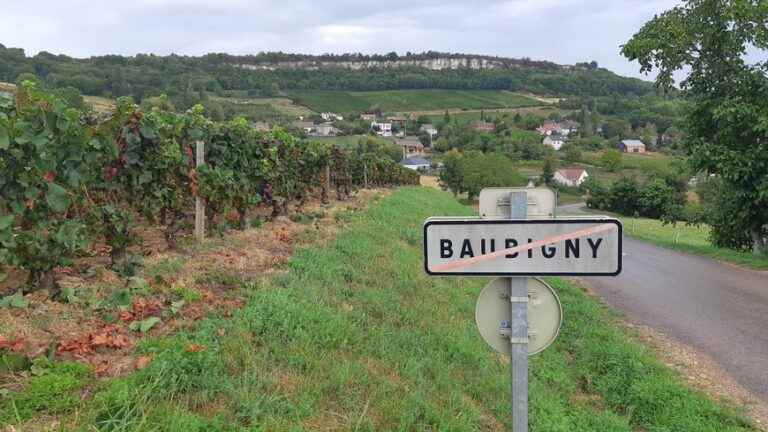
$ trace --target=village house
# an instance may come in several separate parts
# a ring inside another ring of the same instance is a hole
[[[312,136],[336,136],[342,132],[330,123],[315,124],[311,122],[304,122],[298,121],[293,123],[294,127],[298,129],[303,130],[307,135]]]
[[[564,136],[568,136],[578,131],[579,124],[577,122],[569,120],[559,122],[547,121],[541,126],[536,129],[541,135],[548,136],[555,134]]]
[[[378,122],[380,121],[373,120],[371,123],[371,128],[378,136],[385,137],[392,137],[392,123],[388,121],[384,121]]]
[[[297,121],[292,123],[295,128],[302,130],[307,134],[310,134],[314,128],[314,124],[313,122],[305,121]]]
[[[628,153],[646,153],[646,148],[645,144],[638,140],[622,140],[619,145],[619,149],[623,152]]]
[[[321,118],[326,121],[336,121],[336,120],[340,121],[344,120],[343,116],[337,114],[332,112],[325,112],[320,114]]]
[[[330,123],[325,123],[316,125],[310,135],[317,136],[321,136],[325,137],[330,136],[335,136],[339,135],[341,131],[335,127]]]
[[[400,164],[403,167],[418,171],[422,171],[430,168],[430,161],[420,157],[413,157],[411,158],[407,158],[401,161]]]
[[[404,139],[398,139],[394,141],[398,146],[402,147],[404,157],[408,157],[416,155],[422,155],[425,153],[423,144],[417,139],[411,138],[406,138]]]
[[[374,121],[376,118],[376,113],[372,112],[364,112],[360,114],[360,118],[365,121]]]
[[[581,185],[589,176],[585,169],[571,168],[566,168],[564,169],[558,169],[555,173],[553,179],[556,183],[566,186],[573,187],[577,187]]]
[[[395,116],[391,117],[387,117],[387,121],[391,123],[393,127],[393,131],[396,131],[395,134],[398,137],[405,137],[406,134],[407,120],[405,117],[398,117]]]
[[[425,132],[431,136],[433,138],[437,137],[438,132],[434,125],[430,124],[426,123],[428,124],[423,124],[419,129],[420,132]]]
[[[493,123],[483,121],[479,121],[472,124],[472,128],[479,131],[489,133],[493,133],[496,129],[496,125]]]
[[[579,125],[577,122],[570,120],[566,120],[559,123],[559,131],[561,135],[568,136],[577,132],[578,132]]]
[[[565,144],[566,140],[564,136],[557,134],[553,134],[551,135],[545,136],[544,141],[543,139],[543,144],[551,147],[556,150],[560,150],[561,147]]]

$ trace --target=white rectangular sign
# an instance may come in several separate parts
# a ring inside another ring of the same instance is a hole
[[[568,275],[614,276],[620,273],[622,264],[622,226],[618,220],[604,217],[594,218],[567,218],[528,220],[497,220],[445,218],[429,218],[424,225],[424,255],[426,272],[431,275],[517,276]]]

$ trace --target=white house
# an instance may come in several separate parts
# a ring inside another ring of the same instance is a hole
[[[378,122],[374,120],[371,124],[371,129],[375,131],[378,136],[387,137],[392,137],[392,123],[387,121]]]
[[[332,121],[336,120],[341,121],[344,119],[343,116],[337,114],[332,112],[324,112],[320,114],[324,121]]]
[[[585,169],[569,168],[571,169],[558,169],[555,173],[553,179],[557,183],[565,186],[576,187],[580,186],[589,176]]]
[[[623,152],[628,153],[646,153],[646,147],[644,143],[638,140],[631,139],[629,140],[622,140],[619,145],[619,149]]]
[[[407,158],[401,161],[400,164],[403,167],[415,170],[427,170],[430,166],[430,162],[424,158],[418,157],[413,157],[411,158]]]
[[[565,138],[562,136],[557,134],[553,134],[545,137],[543,141],[543,145],[548,145],[556,150],[560,150],[560,149],[565,143]]]
[[[340,134],[340,130],[336,128],[330,123],[322,123],[324,124],[319,124],[315,126],[313,131],[312,131],[315,136],[336,136]]]
[[[430,124],[423,124],[420,128],[419,130],[428,133],[433,139],[438,133],[438,132],[434,125]]]

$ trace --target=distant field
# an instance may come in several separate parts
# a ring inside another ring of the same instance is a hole
[[[311,110],[303,106],[294,104],[293,101],[287,98],[251,98],[246,95],[242,97],[238,96],[222,97],[211,96],[211,99],[226,103],[230,103],[235,105],[254,106],[260,105],[272,107],[280,113],[293,119],[302,116],[306,117],[312,114]]]
[[[115,100],[97,96],[83,96],[84,101],[92,106],[96,112],[105,113],[109,113],[115,109]],[[0,92],[14,94],[16,91],[16,85],[11,83],[0,82]]]
[[[368,135],[346,135],[348,136],[328,137],[312,137],[310,141],[319,141],[338,145],[339,147],[349,148],[357,145],[360,140],[368,139],[370,138],[380,142],[392,143],[394,141],[390,139],[389,140]]]
[[[327,111],[338,112],[365,111],[377,105],[382,111],[399,112],[422,111],[448,109],[488,109],[530,107],[545,104],[531,97],[506,91],[482,90],[465,91],[461,90],[425,90],[403,90],[358,92],[338,91],[297,91],[289,94],[296,104],[307,106],[317,112]]]

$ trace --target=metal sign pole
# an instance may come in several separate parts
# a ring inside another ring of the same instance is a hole
[[[528,321],[527,313],[528,299],[528,277],[511,277],[509,281],[510,293],[510,333],[511,361],[510,365],[511,379],[511,398],[512,432],[526,432],[528,428]],[[527,192],[512,192],[510,196],[510,219],[527,219]]]

